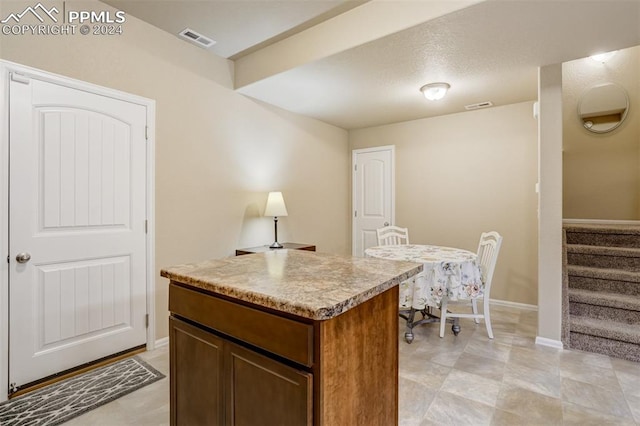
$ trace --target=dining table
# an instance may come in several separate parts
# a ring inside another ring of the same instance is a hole
[[[386,245],[370,247],[365,250],[365,256],[369,257],[393,260],[414,262],[423,264],[423,271],[410,279],[401,283],[399,287],[400,316],[406,320],[407,328],[405,334],[405,340],[410,344],[414,339],[413,328],[421,324],[435,322],[440,322],[440,317],[434,314],[434,309],[440,309],[443,296],[452,301],[482,297],[484,292],[484,287],[481,268],[477,262],[477,257],[476,253],[463,249],[443,246],[415,244],[405,244],[401,245]],[[458,318],[454,318],[452,328],[454,336],[460,332]],[[417,321],[414,315],[419,312],[423,318]]]

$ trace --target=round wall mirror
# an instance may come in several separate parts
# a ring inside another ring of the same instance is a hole
[[[607,133],[617,128],[625,120],[629,107],[629,99],[625,90],[621,87],[613,83],[606,83],[589,88],[582,96],[578,106],[578,115],[585,129],[595,133]]]

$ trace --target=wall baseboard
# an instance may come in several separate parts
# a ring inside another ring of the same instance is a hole
[[[169,344],[169,339],[168,337],[164,337],[164,338],[157,339],[155,342],[155,349],[165,346]]]
[[[537,311],[538,309],[539,308],[535,305],[526,304],[522,303],[508,301],[495,299],[490,299],[490,304],[493,305],[510,307],[528,310],[533,311]]]
[[[538,336],[536,336],[535,343],[537,345],[552,347],[558,349],[564,349],[563,343],[561,341],[557,340],[550,339]]]

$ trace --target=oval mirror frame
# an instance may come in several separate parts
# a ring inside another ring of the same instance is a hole
[[[627,93],[624,88],[614,83],[605,83],[592,87],[583,93],[578,104],[578,116],[584,128],[591,132],[601,134],[611,132],[620,126],[626,118],[629,108],[629,99]]]

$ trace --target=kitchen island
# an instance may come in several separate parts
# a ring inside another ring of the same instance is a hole
[[[162,269],[161,275],[169,279],[171,425],[394,425],[398,419],[398,284],[419,273],[423,266],[415,263],[340,256],[295,250],[280,250]]]

